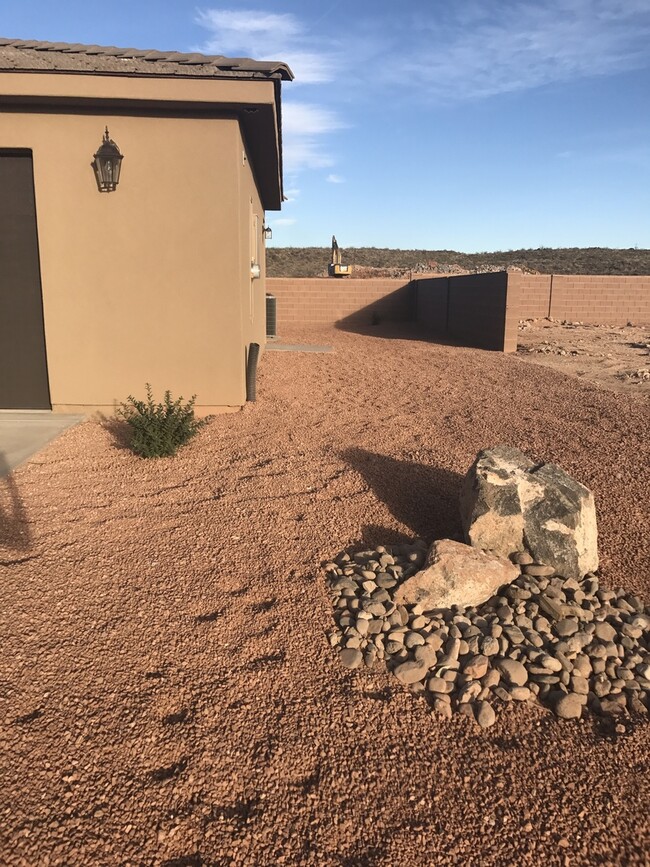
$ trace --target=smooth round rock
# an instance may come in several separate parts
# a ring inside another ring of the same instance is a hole
[[[439,698],[435,698],[432,702],[432,706],[434,711],[444,717],[448,719],[452,719],[453,712],[450,704]]]
[[[427,667],[418,661],[408,660],[398,665],[394,671],[395,676],[404,684],[411,684],[421,680],[425,677],[428,671]]]
[[[460,690],[457,695],[457,700],[459,704],[462,704],[476,699],[482,691],[483,687],[478,681],[472,681],[465,684]]]
[[[416,660],[429,668],[433,667],[437,661],[437,655],[434,649],[426,644],[425,645],[419,646],[415,648],[414,655]]]
[[[496,609],[496,613],[498,618],[500,622],[504,624],[508,624],[512,623],[513,619],[513,612],[509,605],[501,605]]]
[[[606,674],[604,673],[599,673],[591,680],[591,689],[598,698],[602,698],[608,695],[611,690],[611,683]]]
[[[356,623],[356,629],[359,634],[364,637],[368,634],[369,622],[367,619],[358,619]]]
[[[496,720],[496,715],[491,705],[486,701],[477,701],[474,706],[475,716],[478,725],[482,728],[487,728],[493,725]]]
[[[616,636],[616,631],[612,625],[604,621],[596,623],[595,630],[594,630],[596,637],[602,641],[607,642],[613,641]]]
[[[577,620],[570,618],[563,618],[555,623],[554,627],[556,634],[562,637],[569,637],[573,635],[578,631],[579,627]]]
[[[498,638],[491,636],[486,636],[481,643],[481,652],[483,656],[487,657],[496,655],[499,651],[499,643]]]
[[[390,655],[399,654],[403,649],[403,643],[390,640],[385,645],[386,652]]]
[[[427,685],[428,690],[434,693],[449,693],[453,690],[454,684],[452,682],[439,677],[433,677],[428,680]]]
[[[549,577],[554,575],[556,569],[552,566],[534,563],[527,564],[522,567],[522,572],[526,575],[533,577]]]
[[[552,656],[546,654],[542,656],[536,661],[547,671],[558,672],[563,669],[563,665],[559,660]]]
[[[471,658],[463,667],[463,673],[468,677],[475,679],[481,679],[487,672],[489,664],[488,658],[484,655],[479,654]]]
[[[429,646],[435,651],[441,650],[443,643],[443,639],[439,635],[435,634],[428,635],[426,639],[425,638],[425,643]]]
[[[589,683],[587,679],[579,675],[572,674],[570,681],[571,692],[581,695],[588,695],[589,691]]]
[[[497,669],[503,676],[506,682],[514,686],[524,686],[527,682],[528,678],[528,674],[524,665],[519,661],[508,658],[496,660],[495,665]]]
[[[371,600],[362,600],[362,606],[363,610],[369,613],[375,617],[383,617],[386,612],[384,607],[382,603]]]
[[[490,668],[481,680],[482,685],[487,688],[494,687],[498,685],[500,681],[500,674],[495,668]]]
[[[517,552],[511,555],[510,559],[514,564],[524,566],[531,565],[534,563],[534,559],[530,553],[526,551],[520,551],[522,552]]]
[[[345,648],[340,652],[339,657],[342,664],[349,669],[354,669],[359,667],[363,661],[363,655],[360,650],[353,648]]]
[[[538,633],[533,630],[526,630],[525,633],[526,640],[534,647],[539,648],[543,647],[544,641],[542,637]]]
[[[508,639],[510,643],[517,645],[523,643],[524,639],[524,635],[522,631],[519,627],[515,626],[504,626],[504,632]]]
[[[563,719],[579,719],[582,713],[583,704],[579,696],[570,692],[558,699],[554,709],[557,716]]]

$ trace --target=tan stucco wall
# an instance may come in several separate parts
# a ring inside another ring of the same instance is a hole
[[[260,344],[260,355],[264,352],[266,340],[265,292],[265,249],[262,234],[265,214],[247,161],[239,166],[239,199],[242,204],[239,222],[240,250],[240,271],[242,278],[240,297],[241,301],[241,316],[243,340],[246,348],[253,342]],[[260,266],[261,277],[257,279],[250,279],[250,267],[253,260]]]
[[[244,345],[254,339],[263,344],[263,280],[254,281],[255,313],[252,323],[249,314],[249,243],[251,197],[261,233],[263,214],[236,120],[182,117],[1,112],[0,117],[0,148],[31,148],[33,158],[49,381],[53,408],[111,409],[130,394],[143,397],[145,381],[151,382],[157,397],[168,387],[174,397],[197,395],[197,409],[238,405],[245,403]],[[125,157],[117,191],[99,194],[90,165],[106,124]]]

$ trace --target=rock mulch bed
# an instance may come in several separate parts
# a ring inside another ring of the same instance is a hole
[[[328,634],[330,645],[337,649],[341,663],[350,670],[383,662],[399,681],[430,702],[434,710],[450,719],[454,711],[470,715],[484,729],[496,722],[495,705],[513,701],[542,702],[563,719],[578,719],[587,711],[614,717],[648,713],[650,706],[650,610],[637,595],[601,589],[596,574],[588,573],[582,581],[556,576],[553,567],[535,563],[527,553],[513,556],[523,574],[478,607],[423,610],[421,605],[395,605],[392,593],[398,585],[423,567],[428,546],[418,539],[412,544],[351,554],[344,552],[324,565],[334,606],[335,627]]]

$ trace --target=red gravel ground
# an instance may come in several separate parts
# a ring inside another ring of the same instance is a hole
[[[261,364],[257,402],[238,414],[215,417],[176,458],[144,462],[119,445],[109,430],[92,420],[72,429],[0,485],[2,604],[0,614],[0,861],[5,865],[167,865],[313,865],[319,867],[413,867],[422,865],[647,865],[650,860],[650,726],[635,720],[620,737],[595,719],[563,723],[538,706],[502,706],[495,726],[483,731],[463,717],[443,721],[383,670],[344,670],[324,638],[332,619],[320,562],[352,544],[392,543],[421,534],[427,541],[458,533],[457,497],[460,479],[480,448],[506,441],[535,458],[555,461],[596,493],[604,583],[650,596],[650,534],[648,530],[649,400],[606,391],[515,357],[404,339],[329,331],[299,335],[312,343],[334,343],[333,354],[267,353]]]

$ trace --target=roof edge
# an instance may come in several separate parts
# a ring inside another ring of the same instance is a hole
[[[148,49],[120,48],[113,46],[87,45],[79,43],[50,42],[34,40],[23,40],[0,37],[0,47],[63,55],[84,55],[88,57],[98,56],[137,61],[154,65],[159,62],[177,64],[184,67],[205,66],[228,74],[228,76],[270,78],[290,81],[295,78],[288,64],[281,61],[260,61],[244,57],[231,58],[219,55],[206,55],[195,52],[189,53]],[[67,72],[71,71],[88,75],[101,74],[101,70],[73,70],[59,69],[50,71]],[[20,67],[11,67],[17,71],[41,71]],[[103,74],[148,74],[142,72],[106,73]],[[165,76],[165,73],[152,71],[151,75]],[[191,77],[216,77],[213,72],[208,76],[195,75]]]

